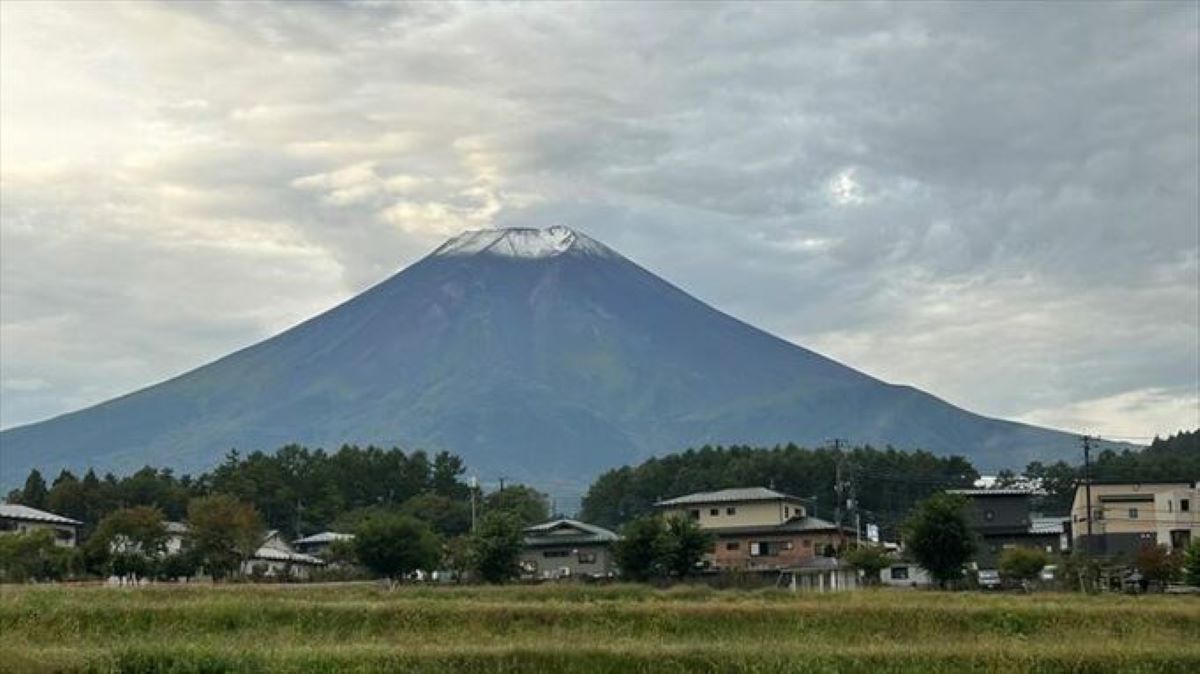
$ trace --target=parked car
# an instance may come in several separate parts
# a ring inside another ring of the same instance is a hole
[[[1001,588],[1002,584],[1000,573],[996,570],[985,570],[978,571],[978,583],[980,588],[986,590],[996,590]]]

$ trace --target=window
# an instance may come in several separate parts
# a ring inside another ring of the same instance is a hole
[[[732,506],[730,506],[726,508],[726,515],[731,516],[736,514],[736,507]]]
[[[687,512],[689,512],[689,517],[694,520],[700,520],[700,509],[692,509]]]
[[[786,520],[789,516],[789,508],[786,504],[783,508],[783,515]]]
[[[547,550],[542,553],[545,558],[557,558],[568,557],[571,553],[567,550]]]
[[[793,548],[793,542],[791,541],[787,541],[783,543],[782,548],[785,550],[792,550]]]
[[[725,549],[728,551],[736,551],[740,549],[740,542],[733,541],[735,542],[727,542],[725,545]]]
[[[1128,515],[1129,519],[1138,519],[1139,513],[1138,508],[1128,508]]]
[[[596,562],[597,558],[596,554],[593,552],[580,552],[578,555],[578,562],[582,564],[592,564]]]
[[[1190,509],[1190,499],[1180,499],[1180,512],[1188,512]]]
[[[892,580],[909,580],[909,568],[906,566],[898,566],[890,568],[890,576]]]
[[[762,544],[753,541],[750,545],[750,556],[760,556],[764,553],[762,549]]]
[[[1168,513],[1172,513],[1174,512],[1173,508],[1174,502],[1170,500],[1167,500],[1168,508]]]
[[[710,511],[710,516],[714,517],[719,516],[720,512],[719,508],[711,508]]]

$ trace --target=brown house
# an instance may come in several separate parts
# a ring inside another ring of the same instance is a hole
[[[761,487],[695,493],[661,501],[655,506],[666,515],[692,518],[704,530],[714,534],[717,539],[714,549],[705,558],[711,568],[718,570],[735,569],[757,571],[777,570],[799,566],[816,557],[830,555],[848,539],[854,537],[853,529],[836,527],[834,523],[809,515],[806,500]]]

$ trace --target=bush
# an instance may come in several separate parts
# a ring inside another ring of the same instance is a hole
[[[654,515],[648,515],[636,519],[626,524],[622,531],[622,538],[614,545],[614,559],[622,577],[634,581],[646,581],[662,573],[658,560],[656,544],[665,532],[665,527],[661,518]]]
[[[1183,567],[1186,582],[1190,585],[1195,586],[1200,586],[1200,539],[1196,539],[1191,542],[1185,553]]]
[[[855,568],[863,572],[866,584],[873,585],[880,584],[880,572],[889,566],[892,560],[885,550],[879,547],[871,546],[863,546],[851,550],[846,556],[846,561]]]
[[[43,529],[34,531],[0,536],[0,580],[7,582],[15,582],[61,580],[79,573],[81,558],[77,549],[64,547],[56,545],[54,533],[48,530]]]
[[[1018,547],[1005,550],[999,559],[999,570],[1002,577],[1020,582],[1024,584],[1037,578],[1048,562],[1046,554],[1040,550],[1029,548]]]

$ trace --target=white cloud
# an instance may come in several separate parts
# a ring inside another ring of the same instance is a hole
[[[628,5],[617,11],[594,5],[431,5],[106,3],[0,3],[0,382],[0,425],[30,421],[144,385],[266,336],[391,274],[464,227],[569,223],[595,236],[726,311],[889,380],[915,384],[971,409],[1069,428],[1094,413],[1071,406],[1141,396],[1104,410],[1118,426],[1154,425],[1194,421],[1178,403],[1200,378],[1200,315],[1197,7],[1193,4],[1037,5]]]

